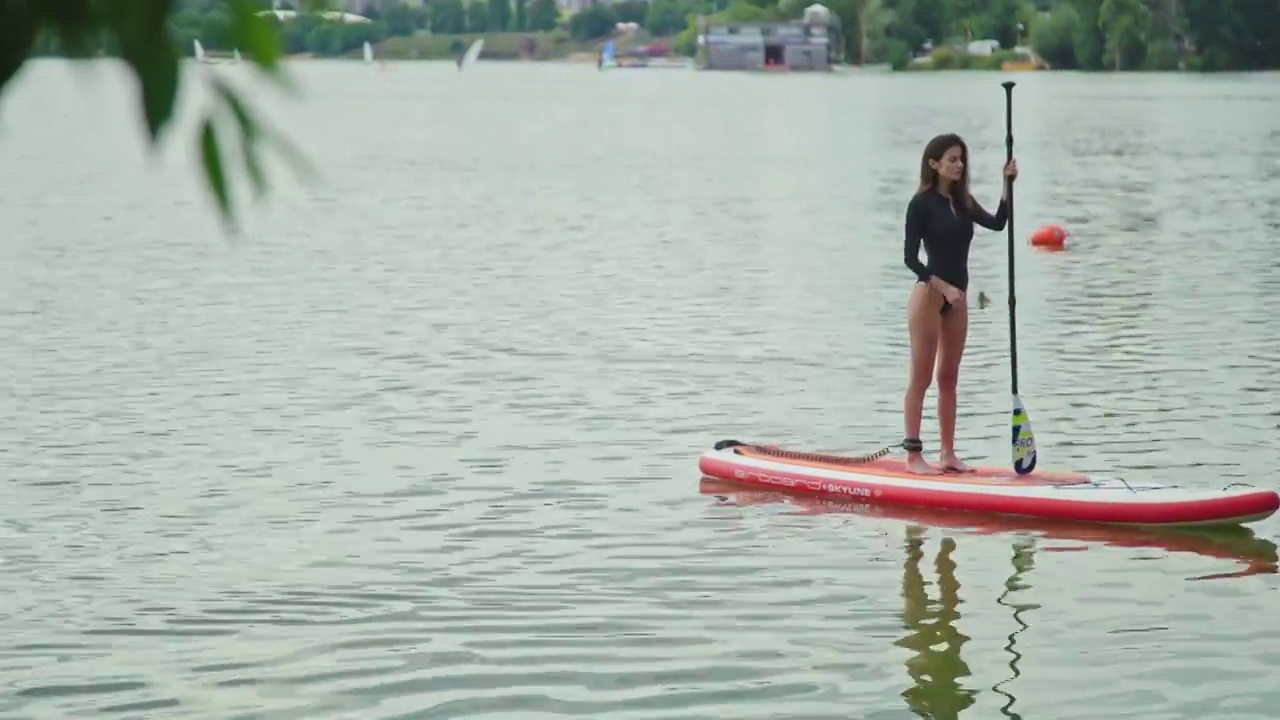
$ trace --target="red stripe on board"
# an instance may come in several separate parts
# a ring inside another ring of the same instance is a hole
[[[982,493],[983,486],[973,485],[964,492],[887,485],[871,480],[849,480],[825,478],[798,468],[759,469],[734,462],[731,456],[702,456],[699,469],[707,476],[743,484],[866,502],[896,504],[1096,522],[1147,524],[1191,523],[1249,517],[1273,513],[1280,507],[1280,495],[1268,490],[1194,501],[1125,503],[1034,497],[1014,497]]]

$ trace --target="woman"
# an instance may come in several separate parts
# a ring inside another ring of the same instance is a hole
[[[967,336],[968,254],[976,223],[995,232],[1004,229],[1008,213],[1007,190],[1018,174],[1016,161],[1010,160],[1004,168],[1005,189],[995,216],[990,215],[969,193],[968,152],[965,142],[956,134],[946,134],[933,138],[925,147],[921,163],[919,188],[907,207],[905,226],[905,263],[916,275],[918,281],[911,291],[908,306],[908,326],[911,349],[911,369],[904,401],[904,442],[909,470],[918,474],[973,471],[957,457],[954,450],[958,374]],[[937,372],[941,470],[923,459],[923,446],[919,438],[924,398],[936,366]],[[928,256],[927,266],[917,259],[922,240]]]

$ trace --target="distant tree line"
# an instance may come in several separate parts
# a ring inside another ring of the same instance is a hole
[[[1258,70],[1280,68],[1280,2],[1257,0],[1062,0],[1050,3],[1033,28],[1032,39],[1035,49],[1055,67],[1088,69],[1141,70],[1172,69],[1181,65],[1198,70]]]
[[[1182,67],[1201,70],[1256,70],[1280,68],[1280,3],[1273,0],[825,0],[824,4],[840,19],[843,57],[850,62],[890,62],[898,66],[930,50],[982,39],[998,40],[1004,49],[1029,45],[1055,68],[1093,70],[1158,70]],[[716,17],[739,20],[800,18],[811,0],[735,0],[716,10]],[[696,0],[652,0],[650,19],[664,3],[688,3]],[[697,38],[691,22],[677,49]]]
[[[1275,0],[822,0],[840,23],[838,55],[853,63],[886,62],[903,67],[912,57],[981,39],[994,39],[1005,49],[1029,45],[1055,68],[1091,70],[1161,70],[1182,67],[1195,70],[1259,70],[1280,68],[1280,3]],[[791,20],[800,18],[814,0],[651,0],[641,23],[652,35],[678,34],[675,50],[692,54],[696,46],[696,14],[732,21]],[[609,6],[595,6],[607,16]]]
[[[1184,67],[1195,70],[1256,70],[1280,68],[1280,3],[1276,0],[825,0],[840,24],[838,55],[853,63],[888,62],[901,68],[915,56],[933,52],[937,61],[958,62],[949,48],[980,39],[996,39],[1004,49],[1028,45],[1055,68],[1094,70],[1160,70]],[[301,7],[282,2],[282,9],[299,9],[298,17],[280,25],[283,52],[337,55],[391,37],[408,37],[423,29],[438,34],[551,31],[562,27],[574,40],[587,41],[612,35],[618,22],[635,22],[654,37],[676,36],[675,51],[692,55],[696,49],[698,15],[738,21],[798,19],[815,0],[642,0],[598,1],[563,21],[555,0],[431,0],[420,6],[397,2],[377,4],[365,13],[370,23],[342,23],[326,20],[316,12],[339,4],[322,0],[296,0]],[[225,0],[178,0],[169,22],[182,52],[189,53],[195,38],[208,50],[231,51],[231,17]],[[58,54],[57,41],[48,33],[38,41],[35,54]],[[264,10],[271,8],[270,0],[252,0]]]
[[[1280,3],[1275,0],[824,0],[841,25],[839,54],[852,63],[887,62],[902,67],[914,56],[980,39],[994,39],[1005,49],[1028,45],[1058,69],[1109,70],[1162,70],[1182,67],[1195,70],[1256,70],[1280,68]],[[611,35],[617,22],[636,22],[653,36],[677,36],[675,50],[691,55],[696,49],[698,15],[724,20],[762,21],[799,19],[815,0],[623,0],[619,2],[599,2],[571,16],[567,27],[574,39],[585,40]],[[459,0],[433,0],[430,5],[433,15],[444,4]],[[488,0],[504,6],[508,0]]]
[[[360,47],[366,41],[376,43],[391,37],[409,37],[422,30],[438,34],[453,34],[495,32],[534,32],[555,30],[561,22],[556,0],[433,0],[425,5],[411,5],[401,2],[375,4],[362,13],[371,23],[346,23],[325,19],[320,11],[332,9],[338,3],[302,2],[300,7],[288,2],[280,3],[280,10],[298,10],[297,17],[279,24],[282,49],[286,54],[309,53],[320,55],[339,55]],[[230,50],[226,32],[226,4],[220,0],[186,0],[174,15],[172,21],[178,41],[190,47],[192,39],[198,39],[207,50]],[[260,3],[270,10],[270,1]]]

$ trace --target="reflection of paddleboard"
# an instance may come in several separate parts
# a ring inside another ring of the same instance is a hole
[[[1183,525],[1240,524],[1266,519],[1280,507],[1280,493],[1250,486],[1230,487],[1217,490],[1131,482],[1112,477],[1038,470],[1022,476],[1004,468],[982,467],[971,473],[927,476],[909,473],[902,458],[860,458],[785,450],[780,448],[723,441],[702,455],[698,465],[705,476],[752,486],[839,498],[856,502],[904,505],[1100,523],[1172,526]]]
[[[1170,552],[1191,553],[1204,557],[1238,561],[1245,566],[1240,572],[1216,574],[1194,579],[1204,579],[1277,573],[1280,562],[1280,551],[1275,543],[1259,537],[1249,528],[1233,527],[1214,530],[1194,529],[1164,529],[1013,517],[991,514],[981,515],[937,508],[869,504],[851,500],[797,495],[776,491],[747,489],[738,483],[704,477],[699,488],[701,494],[720,496],[722,502],[741,507],[754,505],[785,504],[796,509],[797,514],[810,515],[844,513],[886,518],[936,527],[965,531],[970,534],[1026,533],[1051,541],[1065,541],[1073,543],[1099,543],[1110,547],[1163,549]],[[1043,552],[1063,552],[1088,549],[1077,545],[1041,546]]]

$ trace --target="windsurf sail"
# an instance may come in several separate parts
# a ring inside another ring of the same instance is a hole
[[[373,49],[371,45],[367,40],[363,44],[363,58],[365,63],[372,63],[374,59]]]
[[[470,67],[476,63],[483,49],[485,40],[481,38],[474,41],[469,47],[462,60],[461,67],[464,68]]]
[[[606,42],[599,54],[597,61],[597,65],[600,70],[618,67],[616,44],[612,39]]]

